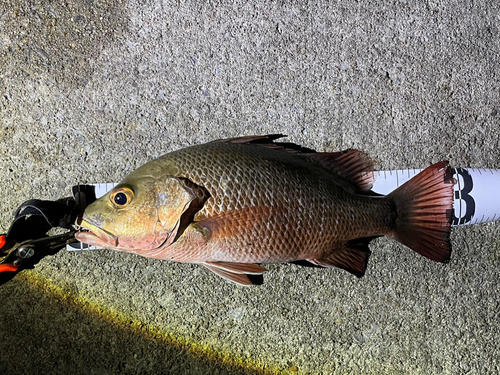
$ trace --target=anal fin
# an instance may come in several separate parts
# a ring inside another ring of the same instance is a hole
[[[329,256],[319,259],[307,259],[310,263],[324,267],[335,267],[343,269],[359,277],[363,276],[365,272],[370,254],[370,251],[368,247],[368,242],[377,237],[366,237],[347,242],[331,252]]]

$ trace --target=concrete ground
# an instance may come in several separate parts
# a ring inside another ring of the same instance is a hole
[[[351,1],[271,2],[267,1],[201,2],[90,0],[83,1],[3,0],[0,5],[0,228],[7,230],[15,207],[29,198],[53,199],[69,195],[71,186],[78,183],[116,181],[150,159],[179,148],[216,139],[251,134],[286,133],[292,141],[324,152],[358,147],[374,157],[382,169],[420,168],[446,158],[453,166],[500,168],[500,3],[496,1]],[[368,272],[361,280],[340,270],[303,268],[292,265],[271,265],[263,286],[244,288],[226,282],[197,266],[162,262],[105,250],[78,254],[62,251],[0,287],[0,373],[9,374],[262,374],[499,374],[500,224],[492,223],[453,229],[453,252],[450,264],[436,264],[389,239],[374,240]]]

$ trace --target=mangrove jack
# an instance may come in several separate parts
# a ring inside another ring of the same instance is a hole
[[[87,207],[80,224],[89,231],[77,233],[76,238],[82,242],[104,248],[129,252],[152,258],[200,264],[219,275],[239,284],[247,285],[261,283],[265,269],[258,264],[289,262],[301,262],[323,267],[339,267],[361,277],[365,272],[369,255],[368,244],[373,238],[384,235],[394,238],[427,258],[441,262],[449,260],[451,249],[449,240],[453,203],[453,179],[447,162],[440,162],[429,167],[388,195],[381,196],[372,192],[374,163],[365,153],[356,150],[321,154],[293,144],[275,142],[281,135],[243,137],[216,141],[171,152],[138,168],[104,196]]]

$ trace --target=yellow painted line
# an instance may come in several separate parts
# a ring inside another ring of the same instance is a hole
[[[264,375],[293,374],[301,374],[300,370],[295,366],[288,369],[280,368],[276,365],[254,362],[253,363],[234,354],[226,352],[217,351],[210,346],[201,344],[193,340],[162,330],[161,327],[150,324],[146,325],[138,319],[124,314],[118,310],[102,305],[95,301],[89,298],[85,298],[73,292],[66,289],[49,278],[30,270],[24,270],[15,277],[30,287],[33,287],[74,307],[82,310],[92,315],[133,332],[138,335],[154,340],[159,340],[169,345],[186,350],[191,354],[211,361],[223,365],[237,367],[250,370]]]

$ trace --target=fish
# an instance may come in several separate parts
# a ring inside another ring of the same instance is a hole
[[[365,274],[370,253],[368,243],[379,236],[391,237],[427,258],[439,262],[448,262],[451,254],[450,234],[453,211],[453,176],[447,161],[442,161],[430,166],[386,196],[372,192],[376,163],[364,152],[353,149],[336,152],[319,152],[291,143],[276,141],[284,135],[273,134],[218,140],[173,151],[143,165],[131,173],[105,195],[87,206],[78,223],[82,230],[76,233],[76,239],[89,245],[131,253],[150,258],[199,264],[223,278],[241,285],[260,285],[267,270],[261,264],[294,263],[316,267],[340,268],[360,277]]]

